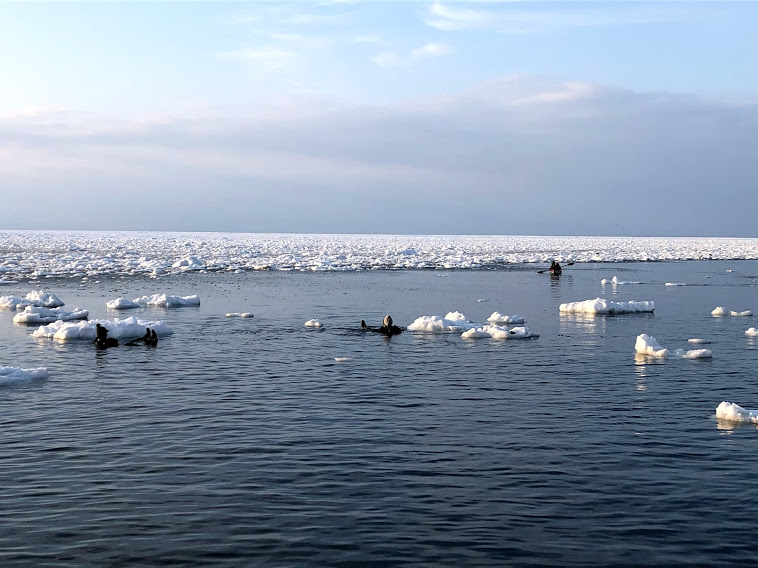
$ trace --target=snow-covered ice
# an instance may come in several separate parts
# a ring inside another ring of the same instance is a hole
[[[715,317],[733,316],[734,317],[748,316],[752,316],[753,314],[751,310],[739,311],[728,310],[727,308],[719,306],[712,310],[711,315]]]
[[[484,325],[486,326],[472,328],[462,333],[461,337],[468,339],[485,338],[490,337],[496,339],[519,339],[536,338],[540,336],[525,326],[509,328],[503,326],[493,325]]]
[[[679,286],[686,286],[686,283],[678,282],[666,282],[665,285],[666,286],[674,287]]]
[[[77,322],[69,322],[57,321],[40,327],[31,334],[36,338],[48,338],[63,341],[94,340],[96,336],[96,324],[99,323],[108,329],[110,337],[121,339],[130,339],[143,336],[148,327],[154,330],[158,336],[162,337],[173,334],[173,330],[163,321],[155,321],[139,320],[133,316],[125,319],[103,320],[93,320]]]
[[[503,315],[496,311],[490,315],[487,319],[490,323],[497,325],[519,324],[523,324],[525,320],[519,315]]]
[[[695,359],[702,358],[712,358],[712,351],[707,349],[700,349],[688,350],[678,349],[672,352],[662,347],[655,338],[647,334],[641,334],[636,338],[635,351],[640,354],[656,357],[665,357],[672,355],[675,357]]]
[[[613,314],[653,312],[655,308],[654,301],[637,301],[617,302],[604,299],[598,298],[590,300],[560,304],[559,311],[563,313],[577,313],[598,314],[602,315]]]
[[[136,309],[141,307],[141,305],[126,298],[121,297],[107,302],[106,303],[106,308],[113,310],[117,310]]]
[[[752,327],[745,331],[745,335],[749,336],[750,337],[758,337],[758,328]]]
[[[4,386],[23,382],[47,379],[49,375],[46,368],[34,368],[26,369],[8,366],[0,366],[0,386]]]
[[[79,308],[75,308],[71,311],[66,311],[61,308],[49,308],[32,306],[28,306],[22,311],[17,313],[12,320],[16,323],[33,324],[47,324],[59,320],[66,321],[87,319],[89,315],[89,311]]]
[[[748,410],[732,402],[722,401],[718,406],[716,410],[716,416],[718,419],[741,423],[758,423],[758,410]]]
[[[0,271],[5,279],[81,276],[122,275],[160,276],[205,271],[233,272],[258,270],[331,271],[383,269],[477,269],[530,263],[542,266],[556,258],[575,263],[691,260],[704,259],[758,259],[758,239],[712,238],[573,237],[557,236],[389,235],[346,235],[133,232],[64,231],[7,231],[0,231],[0,249],[6,251],[0,262]]]
[[[688,342],[695,344],[710,344],[711,342],[712,341],[701,338],[691,338],[687,340],[689,341]]]
[[[436,333],[442,332],[465,331],[476,327],[476,324],[467,320],[466,316],[460,312],[448,312],[444,317],[436,316],[420,316],[409,325],[407,329],[413,331]]]
[[[155,294],[140,297],[133,300],[138,305],[152,306],[166,308],[172,308],[190,306],[200,306],[200,299],[198,295],[183,296],[176,296],[164,294]]]
[[[230,317],[249,318],[253,318],[254,314],[247,312],[241,312],[243,313],[235,312],[230,312],[225,314],[226,317]]]
[[[4,296],[0,297],[0,308],[12,310],[21,310],[29,306],[36,307],[54,308],[64,306],[64,302],[54,294],[41,291],[35,290],[30,292],[23,298],[16,296]]]
[[[334,360],[339,363],[345,362],[349,362],[351,359],[348,357],[335,357]]]
[[[317,319],[310,319],[304,323],[304,326],[309,327],[313,327],[318,328],[322,327],[322,323]]]

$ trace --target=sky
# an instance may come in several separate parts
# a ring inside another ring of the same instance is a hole
[[[64,229],[415,234],[479,234],[758,237],[758,2],[531,1],[431,2],[305,1],[249,2],[0,2],[0,229]]]

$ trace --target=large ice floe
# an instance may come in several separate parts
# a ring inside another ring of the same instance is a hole
[[[739,423],[751,423],[758,424],[758,410],[749,410],[742,407],[735,403],[724,401],[722,401],[718,406],[716,410],[716,418],[722,420]]]
[[[140,275],[145,277],[202,272],[233,272],[258,270],[309,271],[333,271],[419,269],[489,269],[525,263],[544,265],[554,259],[577,263],[692,260],[705,259],[758,259],[758,239],[712,238],[582,237],[548,236],[400,235],[273,234],[61,231],[0,231],[0,249],[5,251],[0,263],[0,271],[5,279],[60,277],[87,277],[109,275]]]
[[[93,320],[77,322],[69,322],[57,321],[40,327],[31,334],[36,338],[47,338],[65,341],[94,340],[96,336],[96,324],[100,324],[107,328],[109,337],[120,339],[129,339],[143,336],[148,327],[154,330],[158,336],[162,337],[173,334],[173,330],[163,321],[154,321],[140,320],[134,317],[124,319],[104,320]]]
[[[499,325],[509,325],[524,324],[524,318],[516,314],[512,315],[503,315],[496,311],[488,317],[487,321],[492,324]]]
[[[614,314],[654,312],[655,306],[654,301],[637,301],[617,302],[604,299],[599,297],[595,299],[577,302],[572,302],[560,304],[559,309],[560,313],[576,313],[606,315]]]
[[[23,298],[14,295],[0,297],[0,308],[11,310],[22,310],[28,306],[37,307],[54,308],[64,306],[64,302],[54,294],[42,291],[35,290],[30,292]]]
[[[26,369],[8,366],[0,366],[0,386],[10,385],[30,381],[43,380],[48,378],[48,372],[46,368],[34,368]]]
[[[447,313],[444,317],[436,316],[420,316],[406,328],[411,331],[427,332],[431,333],[465,331],[477,327],[476,324],[467,320],[465,315],[460,312],[456,311]]]
[[[655,338],[647,334],[641,334],[636,338],[635,348],[636,352],[643,355],[647,355],[655,357],[666,357],[670,356],[682,358],[696,359],[703,358],[712,358],[712,351],[708,349],[700,349],[688,350],[678,349],[672,352],[662,347]]]
[[[22,311],[17,313],[13,319],[14,323],[33,324],[46,324],[60,320],[65,321],[88,319],[89,311],[79,308],[75,308],[71,311],[66,311],[61,308],[51,308],[28,306]]]
[[[486,326],[472,328],[462,333],[461,337],[468,339],[486,338],[501,339],[521,339],[536,338],[540,336],[528,328],[524,326],[509,328],[503,326],[493,325],[484,325]]]
[[[719,306],[712,310],[711,315],[715,317],[720,317],[731,316],[735,317],[748,316],[752,316],[753,312],[751,310],[739,311],[728,310],[727,308]]]
[[[156,294],[154,295],[144,296],[134,299],[134,303],[139,305],[152,306],[166,308],[171,308],[191,306],[200,306],[200,299],[198,295],[184,296],[176,296],[164,294]]]

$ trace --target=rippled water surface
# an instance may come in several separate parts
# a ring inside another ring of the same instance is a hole
[[[89,308],[91,318],[137,317],[164,320],[176,331],[155,348],[122,346],[97,352],[91,344],[32,339],[33,328],[12,324],[12,312],[0,312],[0,365],[48,368],[49,379],[0,388],[0,566],[162,565],[267,566],[503,566],[720,565],[754,561],[758,553],[754,530],[758,498],[758,433],[755,427],[720,424],[713,414],[722,399],[758,409],[758,341],[744,335],[754,317],[711,318],[714,307],[758,311],[758,261],[695,262],[574,265],[556,280],[529,267],[488,271],[400,271],[333,273],[250,272],[241,274],[186,274],[160,278],[47,279],[43,286],[73,307]],[[393,338],[358,331],[361,318],[377,326],[386,312],[403,327],[422,315],[443,315],[454,309],[481,323],[493,312],[522,315],[540,338],[520,341],[463,340],[458,333],[427,335],[408,332]],[[619,300],[654,300],[656,313],[607,317],[560,316],[558,304],[600,297]],[[199,294],[201,307],[117,313],[106,311],[105,301],[154,293]],[[669,349],[692,348],[687,338],[709,338],[712,360],[650,359],[634,356],[635,338],[647,332]],[[0,294],[25,294],[36,285],[22,282],[1,287]],[[642,283],[613,287],[599,282],[613,276]],[[253,312],[253,319],[227,318],[225,312]],[[325,327],[315,330],[302,324],[317,317]]]

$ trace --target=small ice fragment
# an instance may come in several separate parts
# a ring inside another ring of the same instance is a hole
[[[334,360],[339,363],[347,362],[351,360],[349,357],[335,357]]]
[[[307,327],[313,327],[318,328],[322,327],[322,323],[317,319],[313,319],[306,321],[304,325]]]

